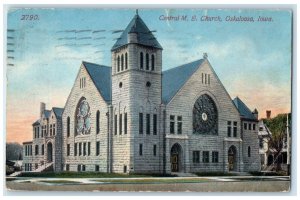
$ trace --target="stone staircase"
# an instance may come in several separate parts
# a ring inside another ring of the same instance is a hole
[[[21,171],[17,171],[9,175],[11,177],[15,177],[21,174],[23,172]]]
[[[51,163],[46,163],[46,165],[42,165],[40,166],[36,169],[31,172],[38,172],[47,171],[51,170],[51,167],[53,170],[53,162],[49,162]]]

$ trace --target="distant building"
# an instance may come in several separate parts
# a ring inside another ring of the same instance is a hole
[[[124,173],[159,173],[182,172],[202,172],[213,171],[222,172],[235,171],[239,172],[260,170],[257,111],[252,112],[238,97],[232,100],[209,62],[206,54],[200,59],[162,72],[162,47],[137,13],[111,49],[112,57],[111,67],[86,62],[82,62],[74,84],[67,99],[64,109],[58,109],[54,108],[50,111],[45,110],[45,106],[41,103],[41,117],[33,124],[34,138],[32,142],[24,143],[24,166],[26,171],[39,170],[52,167],[54,171],[94,171]]]

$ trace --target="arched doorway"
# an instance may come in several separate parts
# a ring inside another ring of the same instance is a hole
[[[228,152],[228,167],[229,171],[236,171],[237,169],[236,162],[237,164],[237,152],[236,147],[232,145],[229,149]]]
[[[183,159],[182,158],[182,147],[177,143],[173,145],[171,149],[171,171],[174,172],[178,172],[182,170],[182,168],[181,163]]]
[[[53,160],[53,146],[51,142],[50,141],[47,145],[47,162],[52,162]]]

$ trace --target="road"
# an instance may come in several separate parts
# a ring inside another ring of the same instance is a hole
[[[72,179],[60,178],[21,178],[7,179],[6,184],[8,192],[29,191],[82,191],[105,192],[117,191],[136,192],[170,192],[168,191],[177,192],[277,192],[284,191],[288,192],[290,188],[290,182],[289,177],[195,177],[191,178],[121,178],[109,179],[93,178],[89,179],[85,178]]]

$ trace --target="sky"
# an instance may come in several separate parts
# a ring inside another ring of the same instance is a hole
[[[216,9],[212,10],[196,9],[155,9],[139,9],[139,14],[163,48],[163,71],[201,58],[206,51],[209,61],[231,97],[233,98],[237,96],[252,110],[257,107],[260,118],[265,116],[266,110],[272,110],[272,116],[291,111],[291,12],[284,10],[228,10]],[[45,102],[48,110],[54,107],[63,107],[72,87],[82,61],[86,61],[104,65],[111,66],[111,48],[135,14],[137,10],[129,9],[98,9],[37,8],[33,9],[10,9],[7,18],[7,27],[6,76],[7,80],[6,109],[6,142],[21,142],[32,140],[32,123],[38,119],[40,102]],[[234,17],[253,17],[254,22],[225,21],[227,16]],[[187,16],[187,21],[182,20],[176,21],[161,20],[162,16],[179,16]],[[219,17],[223,21],[201,21],[202,16]],[[259,16],[272,18],[272,22],[263,22],[257,21]],[[192,21],[193,16],[197,16],[197,21]]]

